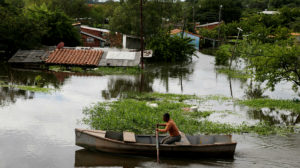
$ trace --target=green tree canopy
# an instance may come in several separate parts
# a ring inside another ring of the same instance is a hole
[[[26,12],[27,16],[37,22],[44,22],[47,28],[48,27],[49,28],[46,34],[42,36],[42,41],[40,42],[44,45],[56,45],[61,42],[64,42],[66,46],[77,46],[81,44],[80,39],[80,35],[76,28],[72,25],[73,21],[73,20],[68,17],[65,13],[61,12],[60,13],[58,8],[53,12],[49,11],[46,5],[42,3],[42,5],[38,7],[39,6],[34,5],[32,10]]]
[[[35,19],[25,17],[22,10],[11,5],[3,2],[0,5],[0,43],[0,50],[5,50],[6,54],[10,55],[14,54],[17,50],[22,49],[34,49],[40,46],[41,37],[46,34],[48,29],[43,21],[38,23]]]

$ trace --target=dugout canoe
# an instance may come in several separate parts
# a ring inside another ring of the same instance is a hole
[[[90,150],[94,150],[98,151],[111,153],[124,155],[143,156],[155,157],[157,153],[156,152],[156,135],[135,135],[134,133],[124,132],[123,133],[117,132],[94,130],[76,128],[75,133],[76,145]],[[161,157],[199,158],[207,157],[216,158],[233,158],[235,151],[237,143],[233,141],[231,135],[186,135],[183,133],[181,133],[182,137],[180,142],[176,142],[175,144],[168,145],[160,144],[159,148],[160,156]],[[167,135],[159,135],[159,141],[160,141]]]

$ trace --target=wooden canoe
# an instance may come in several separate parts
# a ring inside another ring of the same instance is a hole
[[[135,135],[132,133],[123,132],[125,133],[84,129],[83,129],[76,128],[75,131],[76,145],[80,146],[87,149],[111,153],[124,155],[145,156],[156,156],[156,148],[155,135]],[[168,145],[160,144],[159,150],[160,154],[160,157],[172,157],[201,158],[205,157],[222,158],[233,158],[233,157],[237,143],[233,141],[231,135],[186,135],[182,134],[181,142],[177,142],[174,144]],[[159,139],[160,141],[167,135],[160,135]]]

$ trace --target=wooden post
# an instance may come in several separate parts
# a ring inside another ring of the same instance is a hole
[[[218,45],[220,45],[220,27],[221,17],[221,13],[222,5],[220,6],[219,15],[219,25],[218,38]]]
[[[142,7],[142,0],[140,0],[140,4],[141,16],[141,68],[144,69],[143,64],[143,22]]]
[[[231,59],[230,57],[230,61],[229,70],[231,70],[232,58],[233,60],[234,53],[237,43],[237,41],[239,37],[240,31],[244,31],[242,29],[238,28],[237,29],[239,30],[237,38],[235,44],[232,54]]]
[[[156,129],[156,141],[157,155],[157,162],[159,165],[159,145],[158,136],[158,132]],[[158,128],[158,124],[157,123],[156,128]]]

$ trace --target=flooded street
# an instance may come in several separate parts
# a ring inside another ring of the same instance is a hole
[[[189,168],[204,167],[235,167],[239,168],[262,167],[299,167],[300,145],[300,134],[289,135],[285,137],[275,135],[265,136],[249,134],[233,135],[233,140],[238,141],[234,159],[214,159],[192,160],[161,158],[162,164],[156,165],[156,158],[147,158],[120,156],[84,150],[80,147],[75,146],[75,128],[88,128],[88,126],[78,124],[78,120],[84,117],[82,113],[83,107],[88,106],[100,101],[114,101],[124,92],[154,92],[188,94],[205,95],[220,94],[230,97],[243,99],[254,95],[249,93],[250,81],[239,79],[229,78],[225,75],[217,73],[214,63],[214,57],[198,53],[199,58],[194,58],[192,63],[163,63],[147,62],[146,67],[147,74],[142,75],[115,75],[97,76],[77,74],[72,74],[61,72],[44,72],[37,70],[13,70],[8,77],[6,72],[0,72],[1,80],[13,82],[17,84],[34,85],[34,78],[39,75],[44,79],[43,86],[57,89],[52,94],[36,93],[5,87],[0,89],[0,168],[18,168],[55,167],[59,168],[66,167],[122,167],[126,168],[141,167],[185,167]],[[269,109],[254,110],[247,107],[224,103],[215,107],[206,106],[211,104],[200,105],[200,110],[211,109],[234,111],[239,115],[212,114],[208,119],[216,121],[234,123],[268,121],[273,124],[300,125],[300,116],[283,110]],[[291,89],[292,83],[283,83],[276,86],[276,91],[258,91],[258,96],[267,96],[271,98],[293,99],[296,95]],[[265,88],[263,83],[260,88]]]

